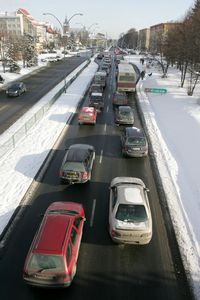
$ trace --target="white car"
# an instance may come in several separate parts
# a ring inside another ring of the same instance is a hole
[[[133,244],[143,245],[149,243],[152,237],[152,219],[150,207],[148,198],[147,194],[148,190],[142,180],[138,178],[130,177],[116,177],[111,181],[110,188],[109,213],[109,232],[111,237],[113,241],[120,243]]]

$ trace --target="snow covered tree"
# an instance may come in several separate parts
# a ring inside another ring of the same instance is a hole
[[[21,50],[20,48],[22,55],[23,63],[23,67],[28,67],[39,64],[38,63],[38,58],[35,43],[35,39],[31,36],[27,34],[21,37]]]

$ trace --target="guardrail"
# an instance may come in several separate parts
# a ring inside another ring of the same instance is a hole
[[[49,101],[36,112],[32,115],[33,116],[21,126],[16,132],[12,134],[10,138],[3,143],[0,147],[0,159],[6,154],[15,148],[17,144],[23,137],[27,135],[28,131],[40,121],[50,108],[64,91],[65,91],[78,76],[88,65],[91,61],[89,59],[83,66],[81,69],[77,70],[77,74],[76,72],[73,77],[69,78],[65,85],[62,86]],[[70,77],[70,75],[67,76]]]

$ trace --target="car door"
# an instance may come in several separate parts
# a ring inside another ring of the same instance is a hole
[[[71,239],[70,238],[67,245],[66,254],[66,259],[68,274],[71,282],[76,272],[76,264],[74,258],[74,253],[73,253],[74,251]]]
[[[111,230],[113,226],[114,212],[117,200],[117,190],[116,186],[112,186],[114,187],[111,187],[110,192],[109,210],[109,226],[110,230]]]
[[[121,142],[123,148],[125,146],[126,136],[126,132],[127,131],[123,130],[121,136]]]

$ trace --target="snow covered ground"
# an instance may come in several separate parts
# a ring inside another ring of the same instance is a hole
[[[200,228],[199,224],[200,206],[200,183],[198,178],[200,178],[200,158],[199,154],[200,144],[200,107],[198,103],[198,96],[200,89],[198,87],[193,97],[187,95],[187,88],[179,88],[180,80],[180,74],[178,70],[170,68],[168,73],[168,77],[164,79],[161,78],[161,74],[157,67],[151,67],[147,73],[152,73],[152,76],[146,76],[144,80],[139,82],[138,87],[138,95],[140,104],[144,114],[147,129],[150,137],[166,195],[171,215],[174,225],[185,267],[190,277],[196,299],[200,299]],[[33,180],[40,166],[54,144],[57,138],[65,127],[68,119],[87,88],[88,84],[97,68],[96,64],[92,62],[67,90],[67,94],[63,94],[48,112],[46,116],[31,130],[26,138],[20,142],[16,149],[10,153],[0,161],[0,180],[1,184],[0,193],[0,234],[2,232],[26,191]],[[163,95],[143,92],[145,87],[160,87],[167,89],[167,93]],[[126,59],[136,64],[142,70],[142,66],[139,61],[139,56],[127,56]]]

